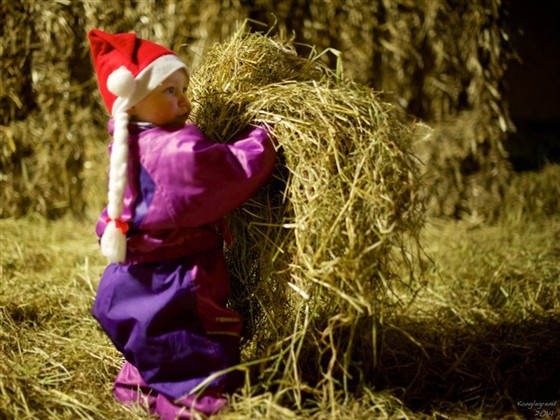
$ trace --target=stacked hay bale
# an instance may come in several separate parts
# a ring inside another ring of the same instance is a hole
[[[227,38],[238,27],[248,14],[247,7],[240,2],[227,0],[219,2],[195,2],[188,0],[164,0],[160,1],[120,2],[91,1],[83,3],[83,12],[86,18],[87,29],[96,28],[112,33],[134,31],[138,36],[164,45],[180,54],[190,66],[196,68],[204,51],[208,46]]]
[[[4,21],[1,46],[2,86],[1,92],[2,148],[1,161],[2,165],[0,217],[15,216],[35,211],[50,217],[56,217],[71,209],[81,212],[85,204],[82,194],[83,180],[79,173],[84,164],[84,145],[91,134],[90,115],[87,111],[91,89],[88,84],[90,73],[81,71],[79,64],[83,62],[87,52],[80,43],[80,29],[84,24],[76,7],[55,3],[48,6],[39,2],[3,2],[1,7]]]
[[[511,183],[505,192],[505,198],[502,203],[502,208],[500,209],[501,219],[511,222],[521,222],[525,219],[532,220],[537,220],[543,217],[552,217],[560,213],[560,165],[556,164],[547,164],[538,172],[527,172],[521,173],[511,179]]]
[[[278,143],[280,158],[275,176],[268,186],[228,219],[236,241],[228,251],[228,260],[235,283],[235,306],[243,313],[248,324],[246,358],[266,359],[259,382],[268,389],[278,387],[292,392],[293,402],[300,401],[302,389],[316,389],[318,399],[329,397],[324,393],[364,384],[363,369],[376,362],[375,329],[398,299],[397,291],[408,285],[409,277],[401,277],[402,271],[413,277],[414,252],[423,214],[417,163],[409,151],[410,131],[397,118],[392,109],[367,87],[343,79],[331,72],[314,55],[304,59],[297,56],[291,43],[257,34],[246,34],[241,30],[230,41],[213,46],[192,78],[193,118],[199,127],[217,142],[230,142],[247,123],[268,125]]]
[[[456,218],[470,217],[495,221],[502,210],[508,184],[512,174],[510,165],[503,147],[503,141],[506,133],[489,120],[490,115],[478,110],[464,112],[449,120],[435,123],[432,132],[419,137],[415,145],[416,151],[421,160],[425,162],[424,177],[427,188],[427,204],[431,214],[449,216]]]
[[[107,113],[98,92],[89,55],[87,31],[93,27],[112,32],[135,31],[141,36],[169,46],[184,56],[186,62],[196,65],[207,43],[218,41],[232,31],[236,23],[246,15],[245,9],[237,6],[229,11],[227,2],[217,3],[166,0],[161,2],[115,2],[95,1],[87,2],[9,1],[1,3],[0,14],[3,23],[0,46],[2,81],[0,92],[0,133],[1,137],[0,172],[0,217],[15,217],[36,212],[52,219],[69,212],[80,216],[89,213],[96,214],[106,202],[105,176],[107,163],[106,151],[109,138],[106,132]],[[182,48],[186,42],[191,49]]]
[[[418,144],[418,152],[424,159],[429,198],[429,208],[432,214],[458,217],[475,214],[492,219],[498,210],[511,170],[503,144],[513,127],[503,96],[505,71],[513,56],[509,33],[506,2],[477,0],[466,2],[447,0],[383,0],[366,2],[359,0],[307,1],[304,6],[297,0],[266,7],[267,1],[256,1],[262,7],[255,17],[275,23],[269,12],[271,7],[280,29],[289,33],[295,30],[298,42],[313,45],[319,49],[334,48],[340,51],[349,77],[385,92],[386,98],[403,110],[405,115],[413,115],[434,128],[433,136]],[[336,65],[332,57],[324,56],[331,67]]]
[[[79,213],[87,206],[97,209],[103,205],[103,186],[97,187],[105,167],[97,169],[97,161],[102,159],[107,138],[104,132],[106,115],[97,92],[89,61],[86,33],[92,26],[112,32],[130,30],[178,51],[193,68],[197,68],[204,51],[211,45],[228,37],[245,17],[249,17],[274,26],[279,32],[294,36],[298,51],[308,53],[311,45],[320,51],[331,47],[341,52],[347,76],[387,94],[386,98],[407,114],[416,116],[434,127],[434,135],[417,150],[424,158],[430,193],[430,208],[434,214],[455,215],[471,214],[492,215],[510,171],[502,144],[512,127],[502,97],[504,72],[511,57],[505,2],[477,0],[471,2],[390,0],[371,1],[353,0],[273,2],[258,0],[250,4],[238,1],[208,2],[166,0],[159,2],[3,2],[1,8],[4,21],[1,46],[2,88],[0,94],[2,122],[2,197],[1,217],[19,215],[34,211],[54,217],[68,211]],[[338,57],[326,53],[320,58],[333,69]],[[477,121],[474,128],[467,125],[466,120]]]
[[[425,39],[412,45],[426,45],[419,51],[427,66],[422,71],[420,89],[414,97],[407,98],[408,110],[427,120],[434,130],[430,140],[418,144],[418,152],[426,163],[426,179],[429,191],[429,207],[434,214],[457,217],[476,216],[492,220],[497,217],[511,173],[511,168],[504,146],[508,133],[513,130],[506,104],[502,97],[504,75],[509,61],[512,57],[505,22],[505,8],[500,3],[468,2],[454,5],[449,2],[428,2],[433,8],[421,24]]]

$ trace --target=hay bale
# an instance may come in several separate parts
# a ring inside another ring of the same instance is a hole
[[[546,217],[553,217],[560,214],[560,164],[547,163],[540,171],[529,171],[516,174],[510,179],[510,183],[504,194],[504,199],[501,204],[500,214],[500,218],[509,222],[519,222],[527,220],[536,220]]]
[[[384,92],[386,99],[397,106],[406,114],[415,116],[431,126],[455,125],[452,139],[441,135],[433,138],[435,148],[471,148],[472,131],[464,122],[463,113],[469,113],[482,127],[477,134],[477,146],[471,153],[478,169],[468,177],[456,178],[452,184],[447,179],[450,167],[441,167],[441,157],[429,154],[424,163],[435,183],[442,183],[448,186],[449,195],[440,195],[437,188],[428,190],[430,212],[437,215],[449,215],[448,207],[459,208],[462,215],[478,215],[492,219],[498,211],[501,195],[492,200],[481,200],[478,194],[489,196],[506,187],[510,172],[503,144],[513,127],[503,95],[505,71],[514,56],[508,24],[508,3],[501,0],[490,2],[483,0],[460,2],[449,0],[427,0],[423,1],[397,0],[364,1],[360,0],[311,0],[302,5],[296,0],[268,6],[266,0],[256,1],[264,10],[257,16],[272,25],[277,17],[279,28],[287,33],[295,30],[298,42],[315,45],[317,49],[334,48],[341,52],[348,77]],[[456,154],[457,161],[451,163],[452,155],[446,157],[452,167],[465,164],[462,156]],[[336,61],[332,56],[324,56],[328,65],[334,68]],[[502,172],[496,176],[497,168]]]
[[[391,95],[392,102],[410,114],[429,122],[445,120],[462,111],[484,107],[496,117],[495,123],[506,129],[510,121],[502,97],[503,79],[508,63],[513,57],[508,25],[508,3],[501,0],[490,2],[482,0],[459,2],[448,0],[384,0],[374,1],[352,0],[311,0],[302,4],[297,0],[272,3],[265,0],[256,0],[257,11],[251,16],[271,25],[276,24],[280,31],[289,34],[295,32],[296,42],[314,46],[318,49],[335,48],[341,52],[348,77],[360,83],[366,84]],[[336,64],[336,59],[329,55],[322,57],[332,69]]]
[[[30,25],[30,17],[27,11],[28,7],[25,3],[15,2],[3,2],[0,6],[0,16],[2,16],[2,41],[0,45],[1,67],[2,73],[0,95],[0,123],[5,126],[9,121],[21,119],[36,106],[32,92],[31,67],[31,57],[27,54],[21,54],[21,49],[30,50],[31,34],[28,29]]]
[[[423,172],[426,188],[428,207],[430,214],[455,218],[470,217],[494,220],[498,217],[511,174],[511,166],[507,160],[501,142],[496,141],[503,134],[499,129],[488,122],[487,117],[478,111],[467,111],[448,121],[434,124],[432,132],[415,143],[414,148],[421,160],[426,163]]]
[[[249,328],[246,355],[251,358],[269,357],[271,361],[261,373],[269,385],[292,389],[297,394],[306,380],[315,385],[326,378],[329,385],[337,388],[350,380],[349,368],[374,363],[376,350],[371,345],[361,358],[350,360],[349,355],[364,343],[348,341],[347,333],[356,338],[367,328],[371,343],[376,341],[372,330],[398,299],[391,293],[407,284],[409,279],[399,275],[403,266],[408,267],[407,276],[413,276],[412,255],[423,215],[416,162],[409,152],[409,130],[392,114],[392,108],[368,88],[338,77],[321,64],[316,55],[305,58],[298,57],[289,41],[239,31],[230,41],[212,47],[192,76],[193,120],[216,141],[228,141],[247,123],[270,125],[279,145],[281,155],[275,176],[268,186],[228,219],[237,242],[228,250],[228,260],[234,281],[235,305],[245,316]],[[404,238],[412,238],[412,245],[406,247]]]
[[[480,168],[491,167],[485,162],[487,149],[502,161],[507,159],[501,145],[511,125],[502,96],[502,81],[511,53],[507,24],[507,3],[480,0],[458,3],[447,0],[422,1],[398,0],[363,1],[359,0],[333,0],[326,3],[322,0],[273,2],[257,0],[250,5],[236,1],[212,2],[194,2],[186,0],[163,0],[159,2],[3,2],[0,10],[3,21],[0,68],[3,74],[0,92],[0,114],[2,122],[1,187],[7,193],[2,196],[1,218],[36,211],[46,215],[48,208],[57,208],[50,216],[57,216],[68,211],[78,213],[89,206],[98,210],[103,201],[97,198],[90,204],[89,197],[97,197],[99,179],[103,179],[104,167],[93,173],[91,168],[108,140],[105,134],[105,114],[88,61],[87,30],[95,27],[111,32],[133,30],[141,36],[163,44],[180,53],[193,68],[199,65],[203,52],[215,42],[223,40],[237,28],[236,23],[248,17],[273,25],[281,33],[296,36],[293,43],[300,53],[313,45],[319,50],[334,48],[344,57],[346,76],[384,92],[388,100],[407,113],[422,119],[431,125],[451,121],[463,112],[480,112],[478,120],[489,127],[476,157]],[[75,139],[66,155],[76,156],[70,166],[61,166],[46,152],[42,158],[35,157],[35,146],[51,140],[42,134],[42,127],[56,120],[60,131],[55,150],[66,146],[63,140],[68,131],[61,122],[72,117],[76,110],[88,109],[94,117],[87,132],[81,126],[85,141]],[[505,177],[494,178],[492,173],[482,171],[468,183],[481,182],[476,189],[490,193],[504,186],[498,183]],[[482,212],[473,196],[467,197],[463,192],[476,190],[464,184],[450,196],[463,198],[452,206],[464,208],[471,213]],[[20,137],[21,131],[10,124],[27,119],[34,112],[32,119],[42,121],[32,136]],[[37,160],[52,159],[53,175],[35,169]],[[66,179],[79,181],[61,189],[58,185],[56,173],[62,169],[67,173]],[[438,173],[438,162],[426,161],[426,166],[445,183],[446,172]],[[51,180],[39,189],[24,180],[26,172],[31,178]],[[319,59],[332,68],[337,65],[337,56],[324,53]],[[37,199],[18,192],[22,183],[39,194]],[[450,201],[438,202],[439,196],[434,196],[432,210],[447,207]]]
[[[177,52],[192,66],[198,65],[204,50],[210,45],[227,38],[246,17],[249,13],[247,7],[237,1],[207,2],[194,2],[190,0],[162,0],[157,2],[151,1],[117,1],[111,2],[99,1],[83,2],[83,12],[85,16],[87,29],[96,28],[112,33],[133,31],[140,37],[164,45],[172,50]]]
[[[86,32],[94,27],[111,32],[135,31],[141,36],[166,45],[182,54],[188,63],[196,63],[207,43],[217,41],[232,29],[236,20],[245,17],[247,11],[240,4],[213,3],[167,0],[160,2],[105,2],[101,1],[81,2],[12,1],[2,2],[0,9],[2,27],[0,47],[2,78],[0,93],[0,165],[0,218],[17,216],[35,212],[50,218],[57,218],[69,212],[78,215],[98,213],[105,203],[106,149],[109,139],[106,130],[107,113],[100,97],[90,61]],[[183,47],[188,40],[189,50]]]
[[[0,180],[1,199],[0,217],[18,216],[31,212],[36,212],[52,217],[58,217],[69,210],[75,210],[79,215],[85,207],[81,170],[85,162],[84,145],[92,136],[91,112],[83,111],[91,103],[88,99],[94,86],[88,83],[92,72],[82,68],[87,52],[82,43],[80,30],[83,26],[79,5],[66,5],[60,2],[51,4],[36,2],[2,2],[2,11],[6,25],[2,35],[2,58],[1,63],[3,74],[2,105],[2,151],[0,158],[2,169]]]
[[[192,93],[194,119],[203,132],[216,141],[221,142],[228,142],[249,123],[253,122],[254,116],[246,109],[255,99],[256,90],[279,82],[319,80],[323,75],[325,69],[318,63],[299,57],[291,43],[264,37],[260,35],[247,36],[243,27],[226,42],[212,48],[206,52],[202,65],[193,76]]]

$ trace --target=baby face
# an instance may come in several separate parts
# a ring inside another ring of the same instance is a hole
[[[148,122],[158,126],[183,125],[191,112],[192,106],[186,94],[189,83],[189,77],[184,69],[179,69],[173,73],[136,105],[129,110],[129,114],[137,121]]]

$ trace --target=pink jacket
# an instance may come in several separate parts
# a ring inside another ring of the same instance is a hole
[[[125,194],[125,207],[122,217],[129,225],[127,236],[127,263],[159,261],[183,256],[213,248],[222,243],[222,218],[249,199],[269,178],[275,165],[276,153],[267,131],[259,127],[247,127],[232,144],[220,144],[209,139],[193,124],[177,128],[164,128],[146,124],[130,124],[129,129],[128,184]],[[107,213],[105,208],[100,217],[96,229],[99,238],[103,234],[106,224]],[[109,130],[112,135],[113,125],[110,120]]]

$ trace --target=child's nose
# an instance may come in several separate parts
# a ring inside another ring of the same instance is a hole
[[[185,106],[190,105],[190,101],[185,93],[181,93],[179,99],[179,103],[181,106]]]

